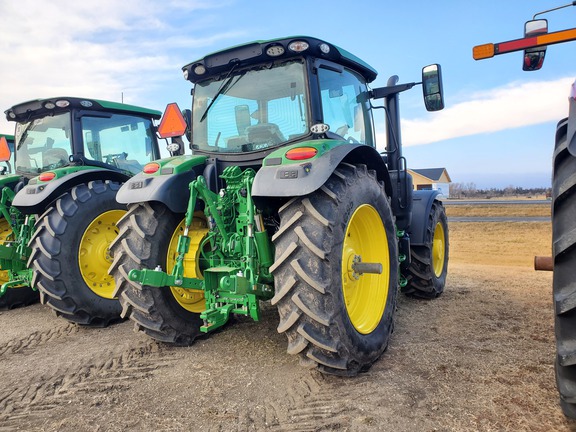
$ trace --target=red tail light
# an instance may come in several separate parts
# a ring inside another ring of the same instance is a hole
[[[157,163],[149,163],[144,166],[143,172],[147,174],[152,174],[157,172],[160,168],[159,164]]]
[[[288,151],[285,155],[286,158],[290,160],[302,160],[309,159],[315,157],[317,153],[317,149],[312,147],[302,147],[298,148],[295,148]]]
[[[39,180],[43,182],[47,182],[53,180],[56,176],[57,175],[53,172],[44,172],[39,175]]]

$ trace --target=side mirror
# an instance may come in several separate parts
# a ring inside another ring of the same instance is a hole
[[[546,51],[546,46],[540,46],[542,47],[528,48],[524,50],[523,65],[523,71],[530,71],[539,70],[543,64]],[[537,20],[532,20],[525,23],[525,30],[524,34],[525,38],[533,37],[548,33],[548,23],[546,19],[541,19]]]
[[[185,135],[191,145],[192,141],[192,113],[190,109],[186,109],[182,111],[182,114],[186,123],[186,130]]]
[[[439,64],[433,64],[422,68],[422,82],[424,102],[427,110],[430,111],[436,111],[444,109],[443,88],[442,83],[441,68]]]

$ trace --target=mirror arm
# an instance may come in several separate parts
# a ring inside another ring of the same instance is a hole
[[[576,1],[574,1],[570,3],[565,5],[554,8],[540,12],[536,13],[533,17],[533,20],[535,20],[538,15],[540,15],[557,10],[572,6],[576,6]]]
[[[410,83],[402,84],[397,85],[382,87],[371,90],[370,95],[370,99],[379,99],[384,98],[390,95],[402,92],[410,89],[414,87],[415,85],[422,84],[421,82],[414,82]]]

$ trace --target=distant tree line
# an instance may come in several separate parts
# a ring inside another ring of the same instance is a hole
[[[508,197],[527,198],[537,196],[543,196],[550,197],[551,189],[543,187],[535,188],[528,188],[518,187],[511,185],[504,188],[500,188],[478,189],[473,181],[468,183],[450,183],[449,188],[450,198],[479,198],[487,199],[501,197]]]

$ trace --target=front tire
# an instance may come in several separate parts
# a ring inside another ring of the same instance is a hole
[[[58,199],[52,207],[48,208],[38,220],[30,244],[32,251],[27,266],[33,270],[32,285],[40,290],[41,301],[53,309],[57,315],[80,325],[103,327],[119,319],[121,310],[119,302],[113,297],[114,280],[106,273],[110,262],[109,246],[117,233],[116,223],[125,211],[122,205],[118,204],[115,198],[120,185],[115,182],[92,181],[86,184],[77,185]]]
[[[159,266],[166,272],[171,271],[175,261],[178,237],[183,231],[183,223],[184,215],[173,213],[165,205],[158,203],[137,203],[129,206],[128,213],[118,222],[119,234],[111,247],[114,260],[108,272],[114,276],[117,288],[115,293],[118,297],[122,306],[122,317],[131,319],[135,324],[135,330],[143,332],[154,339],[179,346],[188,346],[201,335],[200,328],[203,322],[199,314],[206,308],[203,291],[188,290],[175,287],[152,287],[128,280],[128,273],[133,269],[153,269]],[[204,220],[194,217],[193,228],[189,232],[191,242],[189,251],[185,256],[185,277],[200,277],[198,254],[199,243],[207,232]]]
[[[415,245],[410,248],[411,262],[407,272],[407,284],[401,291],[407,295],[425,299],[434,299],[441,295],[445,289],[449,256],[449,243],[447,217],[444,207],[440,201],[434,200],[427,218],[426,226],[425,241],[423,245]]]
[[[398,280],[398,254],[394,222],[389,203],[382,186],[377,180],[374,172],[368,172],[364,165],[356,166],[342,163],[319,190],[305,197],[294,198],[279,210],[280,228],[273,238],[276,249],[275,262],[271,268],[275,281],[276,293],[271,303],[277,305],[280,317],[278,332],[285,333],[288,339],[288,353],[299,355],[302,363],[326,373],[348,376],[367,370],[386,349],[393,326]],[[354,261],[382,264],[382,274],[358,274],[352,268]]]
[[[556,378],[562,410],[567,417],[576,418],[576,217],[576,158],[567,151],[567,124],[564,120],[559,126],[554,154],[552,188],[552,231],[554,268],[553,279],[553,291],[555,314],[555,329],[557,353],[556,362]]]

